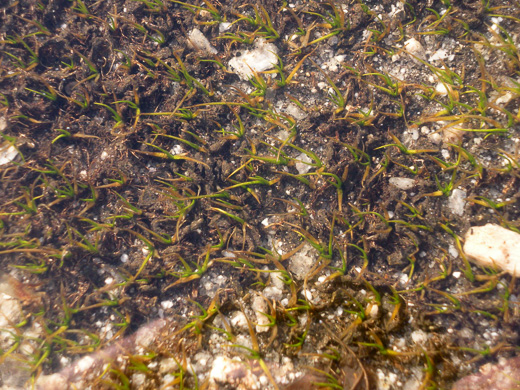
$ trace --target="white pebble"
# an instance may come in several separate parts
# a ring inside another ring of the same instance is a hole
[[[425,60],[425,50],[421,43],[417,40],[415,38],[411,38],[405,42],[404,49],[409,53],[422,60]],[[414,62],[419,63],[421,62],[414,58]]]

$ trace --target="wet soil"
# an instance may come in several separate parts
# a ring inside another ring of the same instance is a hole
[[[173,388],[212,386],[211,361],[221,355],[259,362],[268,382],[258,388],[320,388],[319,382],[330,388],[447,388],[485,363],[518,356],[520,321],[519,284],[511,275],[470,265],[462,252],[463,236],[470,226],[495,223],[518,232],[520,172],[518,115],[520,62],[517,49],[520,30],[518,2],[444,1],[350,1],[332,3],[264,1],[254,2],[91,1],[5,1],[0,2],[0,118],[4,118],[3,144],[16,146],[18,157],[0,167],[0,269],[23,307],[23,321],[16,325],[18,341],[2,345],[0,384],[30,388],[31,379],[57,372],[84,355],[105,349],[160,317],[168,322],[162,338],[140,352],[122,353],[117,367],[89,380],[98,388],[168,388],[157,363],[172,356],[179,361]],[[240,80],[227,63],[264,40],[275,44],[283,70],[259,73],[250,81]],[[216,56],[205,52],[187,37],[198,28],[217,50]],[[263,316],[253,303],[258,296],[264,298],[270,326],[258,329]],[[241,328],[229,319],[243,311],[250,325]],[[411,37],[422,43],[424,54],[403,46]],[[462,211],[454,205],[453,190],[464,191]],[[408,189],[394,185],[390,178],[413,179]],[[22,376],[10,371],[14,361],[28,368]],[[208,364],[193,368],[203,352]],[[229,381],[220,388],[248,388]],[[272,275],[282,275],[285,283],[278,287]]]

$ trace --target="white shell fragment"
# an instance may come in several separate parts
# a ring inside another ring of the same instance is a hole
[[[188,36],[190,45],[192,45],[195,49],[208,54],[217,54],[217,50],[213,47],[209,41],[199,29],[193,29]]]
[[[466,255],[469,259],[482,266],[497,268],[506,271],[514,276],[520,276],[520,234],[494,224],[486,224],[485,226],[475,227],[471,227],[466,234],[465,238],[464,251]]]
[[[261,72],[273,68],[278,62],[277,54],[278,52],[277,48],[274,44],[265,42],[264,40],[258,39],[255,43],[256,48],[253,50],[247,50],[243,55],[233,58],[229,61],[229,65],[234,72],[243,80],[248,80],[253,77],[255,72]]]

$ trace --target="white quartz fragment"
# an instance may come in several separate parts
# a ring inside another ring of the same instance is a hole
[[[466,234],[465,238],[464,251],[466,255],[469,259],[482,266],[501,269],[515,276],[520,276],[520,234],[504,228],[495,224],[487,224],[483,226],[471,227]]]
[[[246,80],[250,79],[254,74],[256,72],[261,72],[273,68],[278,62],[277,54],[278,52],[277,47],[271,43],[266,43],[263,39],[258,39],[255,43],[255,50],[247,50],[243,55],[232,58],[229,62],[230,67],[241,79]]]

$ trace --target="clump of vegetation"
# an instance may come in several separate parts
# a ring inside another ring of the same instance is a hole
[[[518,198],[520,182],[519,138],[520,62],[515,37],[520,31],[519,4],[506,8],[493,1],[383,2],[375,1],[281,2],[241,3],[234,8],[213,0],[191,2],[154,0],[71,2],[13,2],[0,12],[0,109],[2,148],[15,147],[19,157],[0,166],[0,267],[10,291],[21,303],[20,323],[7,323],[1,332],[0,365],[19,364],[26,372],[20,379],[26,387],[82,356],[107,349],[155,318],[166,318],[171,327],[162,340],[119,357],[90,379],[92,386],[111,388],[156,388],[167,383],[174,388],[208,388],[211,366],[195,369],[197,353],[242,357],[267,378],[266,387],[279,388],[283,385],[277,364],[284,358],[291,360],[293,374],[304,372],[317,387],[369,389],[378,381],[378,372],[403,378],[394,388],[416,381],[418,388],[446,388],[481,364],[518,354],[519,284],[512,276],[472,265],[463,253],[461,236],[470,226],[493,222],[520,233]],[[264,41],[279,47],[278,63],[243,82],[225,66],[230,59]],[[189,43],[188,32],[198,28],[218,50],[217,56],[206,53]],[[404,44],[411,38],[421,41],[427,52],[410,52]],[[461,213],[452,206],[455,190],[466,193]],[[157,368],[166,358],[176,362],[164,373]],[[237,312],[246,319],[241,328],[230,319]],[[409,188],[391,184],[390,178],[404,179]],[[420,344],[414,334],[419,331],[426,335]]]

